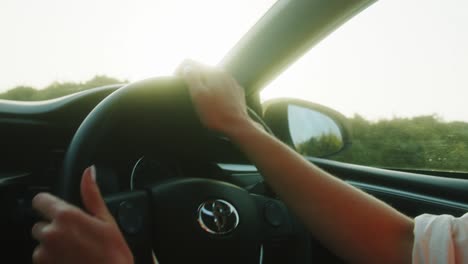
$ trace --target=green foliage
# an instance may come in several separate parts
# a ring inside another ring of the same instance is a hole
[[[74,82],[55,82],[42,89],[36,89],[32,87],[23,86],[19,86],[0,94],[0,99],[12,100],[25,101],[33,101],[46,100],[55,98],[78,92],[83,91],[89,89],[111,84],[124,83],[128,81],[121,81],[117,79],[101,75],[98,75],[85,82],[76,83]]]
[[[331,133],[321,135],[319,138],[312,137],[305,141],[296,145],[296,150],[302,155],[319,157],[329,155],[334,153],[338,151],[343,145],[343,141],[334,134]]]
[[[16,100],[23,101],[32,101],[35,95],[37,94],[38,90],[35,89],[31,87],[25,86],[18,86],[4,93],[0,94],[0,99]]]
[[[352,130],[352,146],[347,150],[333,157],[336,160],[359,164],[381,167],[394,168],[450,171],[468,172],[468,122],[446,122],[434,115],[422,116],[411,118],[396,118],[389,120],[381,120],[377,122],[370,122],[357,115],[350,119]]]

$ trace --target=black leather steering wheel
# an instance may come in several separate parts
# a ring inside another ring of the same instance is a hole
[[[308,263],[309,257],[308,238],[281,201],[266,196],[251,194],[241,187],[222,181],[200,178],[174,178],[147,189],[118,193],[105,198],[108,206],[118,223],[135,257],[136,263],[152,263],[151,250],[154,250],[161,263],[180,263],[188,261],[196,263],[277,263],[285,261],[275,257],[274,247],[270,255],[264,253],[264,247],[270,247],[293,237],[299,242],[287,258],[287,263]],[[157,147],[159,142],[163,142],[174,136],[174,131],[180,131],[181,135],[188,129],[200,140],[209,142],[210,135],[200,123],[193,108],[186,85],[181,79],[169,77],[150,79],[130,84],[117,90],[102,101],[90,112],[73,137],[65,156],[63,173],[58,186],[58,194],[67,201],[80,206],[79,184],[83,170],[92,164],[94,158],[105,142],[114,141],[114,137],[129,136],[137,129],[139,136],[154,139],[147,144]],[[192,139],[184,137],[179,144],[185,144]]]

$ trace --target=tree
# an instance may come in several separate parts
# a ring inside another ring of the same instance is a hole
[[[4,93],[0,94],[0,99],[14,100],[23,101],[31,101],[37,92],[37,90],[31,87],[27,86],[18,86]]]
[[[25,101],[35,101],[46,100],[55,98],[78,92],[89,89],[112,84],[125,83],[128,81],[121,81],[115,78],[108,77],[103,75],[97,75],[89,80],[85,82],[54,82],[46,87],[42,89],[36,89],[32,87],[24,86],[19,86],[0,94],[0,99],[12,100]]]
[[[438,170],[468,172],[468,123],[462,122],[447,122],[435,115],[429,115],[410,118],[394,118],[390,120],[380,120],[376,122],[370,122],[359,116],[355,116],[349,119],[353,133],[352,146],[347,150],[331,158],[336,160],[365,165],[381,167],[407,169]]]
[[[328,155],[337,152],[343,145],[343,141],[334,134],[332,133],[328,133],[326,134],[322,134],[319,138],[312,137],[296,146],[297,151],[302,155],[319,157]]]

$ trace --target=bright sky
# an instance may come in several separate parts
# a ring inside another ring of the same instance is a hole
[[[262,98],[289,96],[310,100],[333,108],[348,116],[358,113],[368,118],[375,119],[435,114],[448,121],[455,120],[468,121],[468,0],[451,0],[447,1],[433,0],[381,0],[359,14],[316,46],[264,90]]]
[[[96,73],[133,81],[154,76],[172,74],[177,66],[184,59],[190,57],[208,64],[217,64],[229,50],[267,10],[276,1],[270,0],[164,0],[39,0],[0,0],[0,91],[22,84],[43,87],[54,81],[82,81],[92,78]]]
[[[87,0],[73,1],[67,0],[0,0],[0,92],[18,85],[30,85],[41,88],[55,81],[84,81],[98,74],[134,81],[152,76],[170,74],[184,58],[190,57],[208,64],[216,64],[245,32],[251,27],[274,2],[273,0],[205,0],[189,1],[173,0],[169,1],[147,0]],[[314,48],[262,93],[262,99],[283,96],[302,98],[332,107],[348,116],[358,113],[372,119],[396,116],[410,116],[435,113],[448,120],[468,120],[468,4],[467,0],[381,0],[350,21]]]

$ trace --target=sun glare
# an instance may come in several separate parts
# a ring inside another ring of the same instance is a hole
[[[213,65],[219,62],[240,37],[274,4],[275,0],[246,0],[230,1],[208,0],[187,1],[183,0],[159,1],[139,0],[129,1],[99,0],[63,1],[49,0],[37,1],[15,0],[0,1],[0,30],[3,40],[0,49],[0,71],[3,75],[0,79],[0,92],[18,85],[30,85],[38,88],[43,87],[55,81],[84,81],[98,74],[134,81],[152,76],[172,74],[178,64],[185,58],[191,58]]]
[[[97,75],[105,75],[123,80],[134,81],[154,76],[171,75],[179,63],[188,57],[214,66],[276,1],[274,0],[239,0],[235,1],[205,0],[192,1],[176,0],[167,1],[133,0],[99,0],[63,1],[51,0],[33,1],[23,0],[1,0],[0,5],[0,30],[3,39],[0,49],[0,93],[15,86],[24,85],[41,88],[55,81],[86,81]],[[261,94],[262,100],[279,97],[296,97],[327,105],[349,116],[359,113],[373,119],[436,113],[448,120],[467,120],[465,102],[468,95],[468,50],[467,19],[468,1],[419,0],[415,1],[395,0],[391,1],[379,1],[348,22],[320,43],[269,85]]]

